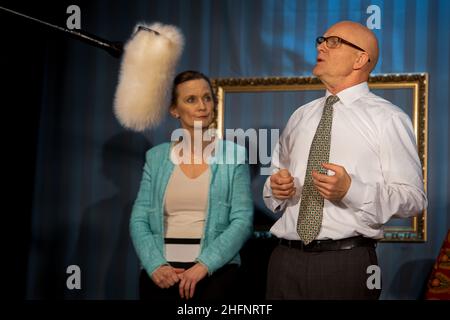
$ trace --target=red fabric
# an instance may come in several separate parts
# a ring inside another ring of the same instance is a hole
[[[425,298],[435,300],[450,300],[450,230],[449,230],[443,244],[436,261],[434,265],[432,273],[428,281],[428,287]]]

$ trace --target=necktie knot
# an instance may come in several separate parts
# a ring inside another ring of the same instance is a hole
[[[325,106],[331,106],[335,104],[335,103],[339,101],[339,97],[334,95],[331,95],[327,97],[326,101]]]

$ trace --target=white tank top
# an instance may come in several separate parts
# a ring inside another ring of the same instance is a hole
[[[188,178],[177,164],[174,169],[167,186],[165,198],[165,213],[164,218],[165,238],[195,238],[199,239],[203,236],[208,198],[210,179],[210,168],[206,169],[201,175],[194,179]]]

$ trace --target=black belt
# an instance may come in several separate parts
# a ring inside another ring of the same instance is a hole
[[[310,243],[306,245],[300,240],[293,240],[279,239],[279,244],[285,246],[298,249],[303,251],[310,252],[332,251],[343,250],[347,250],[352,249],[356,247],[376,247],[377,241],[373,239],[360,236],[357,236],[348,238],[336,240],[315,240]]]
[[[199,244],[201,243],[201,239],[197,238],[165,238],[164,241],[165,244]]]

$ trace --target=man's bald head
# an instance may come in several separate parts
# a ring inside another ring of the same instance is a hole
[[[328,29],[321,39],[323,40],[317,44],[317,62],[313,70],[313,74],[319,78],[324,83],[328,90],[334,94],[340,91],[360,83],[368,80],[370,72],[374,69],[378,59],[378,43],[374,34],[367,28],[361,24],[349,21],[343,21],[334,25]]]
[[[368,53],[370,60],[367,65],[368,73],[372,71],[377,64],[379,51],[378,46],[378,41],[375,35],[371,30],[359,23],[351,21],[343,21],[337,23],[328,29],[324,35],[327,36],[332,36],[330,35],[338,36],[358,46],[363,49]]]

